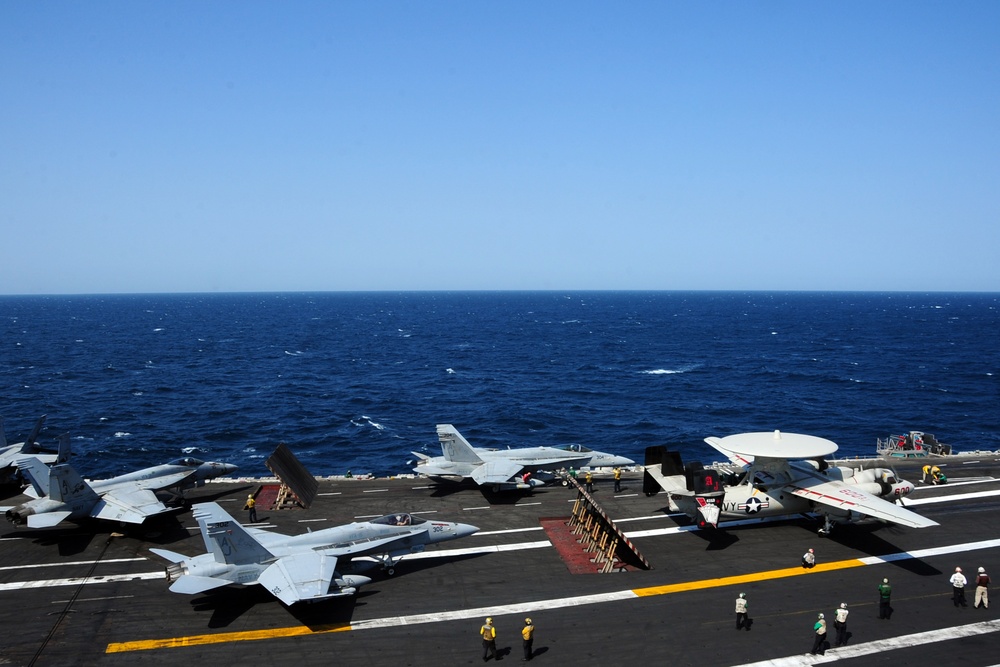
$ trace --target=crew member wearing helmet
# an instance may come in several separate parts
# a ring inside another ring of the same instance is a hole
[[[815,556],[814,551],[811,547],[802,557],[802,567],[808,569],[814,567],[815,563]]]
[[[736,600],[735,606],[736,620],[736,629],[739,630],[744,627],[745,627],[748,632],[750,629],[750,625],[748,619],[748,603],[745,593],[741,592]]]
[[[967,607],[964,588],[968,582],[960,567],[956,567],[955,572],[949,580],[953,588],[953,601],[955,607]]]
[[[531,618],[524,618],[525,626],[522,630],[523,647],[524,655],[521,661],[530,661],[532,658],[532,649],[534,629]]]
[[[496,644],[496,632],[491,617],[485,618],[485,624],[481,627],[480,632],[483,644],[483,659],[485,662],[490,654],[495,660],[497,659]]]
[[[891,587],[887,578],[883,578],[882,583],[878,586],[879,598],[879,618],[887,620],[890,618],[891,612],[890,599],[891,601]]]
[[[251,494],[249,494],[244,509],[248,509],[248,519],[249,523],[253,523],[257,522],[257,516],[254,496]]]
[[[840,607],[836,610],[835,615],[834,625],[837,631],[836,646],[846,645],[847,641],[847,619],[849,612],[846,603],[841,603]]]
[[[976,582],[976,589],[974,607],[979,608],[981,601],[984,608],[988,608],[988,586],[990,582],[990,578],[983,567],[979,567]]]
[[[822,652],[823,646],[826,640],[826,636],[827,628],[825,618],[823,613],[819,613],[816,623],[814,625],[814,642],[811,654],[815,655]]]

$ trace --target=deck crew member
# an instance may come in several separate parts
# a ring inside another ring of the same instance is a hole
[[[823,613],[819,613],[816,623],[814,625],[814,634],[815,636],[811,654],[815,655],[821,652],[826,639],[826,634],[827,628],[825,618]]]
[[[523,648],[524,656],[521,661],[530,661],[532,658],[532,649],[534,629],[531,618],[525,618],[525,626],[522,630]]]
[[[891,613],[890,601],[891,597],[891,587],[887,578],[883,578],[882,583],[878,586],[879,598],[879,618],[888,620]]]
[[[248,509],[248,519],[249,523],[257,523],[256,503],[254,498],[252,494],[248,496],[244,509]]]
[[[485,624],[481,627],[480,632],[483,644],[483,660],[486,661],[490,655],[496,660],[497,659],[496,644],[496,630],[492,623],[492,618],[488,616],[485,620]]]
[[[847,620],[849,612],[846,603],[841,603],[840,607],[836,610],[835,614],[834,625],[837,631],[836,645],[839,646],[846,645],[847,641]]]
[[[802,567],[808,569],[814,567],[815,563],[815,558],[814,549],[810,548],[802,557]]]
[[[614,492],[619,493],[621,490],[621,469],[618,465],[614,469]]]
[[[976,589],[974,605],[975,608],[979,608],[981,601],[984,608],[988,608],[988,586],[990,582],[990,578],[983,567],[979,567],[976,582]]]
[[[741,592],[736,600],[735,606],[736,620],[736,629],[739,630],[745,627],[749,631],[750,628],[748,620],[748,603],[745,593]]]
[[[953,588],[953,601],[955,607],[967,607],[964,589],[967,583],[967,580],[960,567],[956,567],[955,572],[949,580]]]
[[[589,494],[593,492],[593,476],[592,472],[588,470],[585,475],[585,480],[586,490]]]

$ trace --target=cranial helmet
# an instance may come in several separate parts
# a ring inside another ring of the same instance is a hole
[[[819,619],[823,619],[825,618],[823,613],[819,613],[818,616]]]
[[[492,618],[491,617],[487,617],[486,619],[486,623],[489,624],[493,623],[492,622]]]
[[[746,596],[746,594],[742,592],[738,594],[740,598],[745,598]]]
[[[888,579],[886,578],[884,578],[883,581],[883,583],[888,583]]]
[[[980,573],[984,573],[985,571],[984,567],[980,566],[978,569],[979,574]]]
[[[532,622],[531,618],[525,618],[525,622],[527,625],[531,625],[532,623]]]
[[[842,609],[846,609],[847,607],[846,603],[841,603],[840,608]]]
[[[962,571],[960,567],[956,567],[955,570],[957,573],[961,573]]]

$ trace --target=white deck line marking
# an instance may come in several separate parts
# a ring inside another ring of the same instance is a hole
[[[134,595],[121,595],[117,596],[110,596],[87,598],[78,598],[72,602],[78,603],[81,602],[99,601],[134,598]],[[50,604],[68,604],[72,600],[53,600]]]
[[[412,515],[419,514],[424,514],[437,513],[437,510],[431,510],[427,511],[410,512],[408,513]]]
[[[931,498],[914,499],[906,498],[906,506],[948,502],[963,500],[1000,496],[1000,490],[992,490],[980,492],[950,495]]]
[[[387,492],[389,489],[385,488],[387,489],[379,489],[363,490],[363,493]]]
[[[342,492],[327,492],[323,493],[318,493],[317,496],[329,496],[342,495]]]
[[[616,592],[515,604],[484,607],[446,612],[438,612],[352,622],[351,626],[353,630],[381,628],[469,619],[487,615],[494,616],[509,614],[522,614],[564,607],[632,599],[637,597],[631,590]]]
[[[148,560],[139,556],[134,558],[105,559],[98,561],[89,560],[83,561],[71,561],[65,562],[43,563],[28,564],[15,566],[4,566],[0,567],[0,571],[13,570],[22,570],[31,568],[65,566],[86,565],[109,563],[143,561]]]
[[[463,508],[464,511],[482,510],[486,510],[490,509],[490,506],[483,506],[479,507],[473,507]]]
[[[301,519],[296,521],[299,523],[318,522],[322,522],[329,521],[329,519],[325,518],[317,518],[315,519]]]
[[[540,505],[543,503],[539,502],[532,502],[530,503],[517,503],[513,506],[516,507],[521,507],[535,505]]]
[[[375,518],[382,516],[383,515],[374,514],[372,515],[358,515],[353,517],[354,519],[358,519]]]
[[[946,485],[932,485],[934,484],[915,485],[914,491],[922,491],[934,489],[934,490],[974,484],[993,483],[1000,481],[994,477],[982,477],[978,478],[950,478]]]
[[[917,633],[849,646],[828,649],[824,655],[803,654],[745,664],[737,667],[806,667],[811,665],[828,663],[861,657],[892,650],[916,647],[925,644],[981,635],[1000,631],[1000,620],[990,620],[977,623]]]
[[[13,582],[0,584],[0,591],[24,590],[60,586],[72,586],[84,584],[96,584],[114,582],[124,582],[134,580],[166,579],[162,569],[155,572],[137,573],[117,575],[82,577],[59,579]]]
[[[633,494],[615,495],[614,498],[621,498],[636,497],[640,494],[636,493],[635,493]]]
[[[513,533],[537,531],[545,530],[540,526],[535,527],[511,529],[492,531],[481,531],[474,534],[474,536],[487,536]]]
[[[432,486],[421,486],[417,487],[412,487],[412,490],[425,490],[435,488]]]

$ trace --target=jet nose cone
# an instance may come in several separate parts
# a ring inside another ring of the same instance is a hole
[[[478,527],[472,525],[461,523],[457,523],[455,526],[455,533],[458,538],[469,536],[474,534],[479,531]]]

